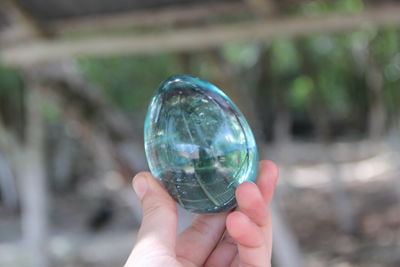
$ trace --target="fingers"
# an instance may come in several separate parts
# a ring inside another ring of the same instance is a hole
[[[268,206],[272,198],[278,176],[278,170],[276,165],[270,161],[261,161],[257,185],[251,182],[246,182],[237,187],[236,193],[236,197],[240,211],[230,214],[227,219],[227,229],[238,245],[238,257],[234,260],[239,261],[240,265],[247,266],[270,266],[272,250],[272,228],[271,219]]]
[[[257,185],[252,182],[245,182],[238,187],[236,191],[236,197],[240,210],[245,214],[255,223],[259,226],[262,227],[266,226],[268,222],[267,206],[259,189]]]
[[[225,222],[227,213],[221,213],[223,214],[198,215],[187,229],[178,236],[176,248],[176,256],[182,260],[197,266],[202,266],[211,252],[219,241],[220,241],[225,229]]]
[[[278,171],[277,167],[273,162],[264,160],[260,162],[259,174],[257,180],[257,185],[251,182],[246,182],[240,185],[236,191],[236,198],[238,203],[238,207],[242,214],[248,218],[258,229],[257,231],[253,231],[253,234],[258,231],[258,237],[262,235],[265,246],[263,257],[267,259],[264,263],[270,261],[272,250],[272,228],[270,214],[268,209],[268,205],[271,201],[278,175]],[[238,242],[238,247],[245,247],[244,244],[240,244],[236,238],[232,236],[233,240],[226,240],[225,238],[219,243],[206,262],[206,266],[229,266],[231,262],[231,266],[237,266],[241,260],[243,252],[244,253],[243,257],[247,257],[247,250],[242,248],[239,252],[241,254],[238,258],[236,254],[238,250],[235,242]],[[246,228],[235,229],[244,231],[244,234],[249,234],[251,231],[242,230]],[[236,221],[230,217],[229,218],[234,222]],[[227,218],[227,228],[229,223]]]
[[[238,187],[236,191],[236,197],[240,211],[255,225],[260,232],[263,239],[263,254],[267,260],[266,262],[270,262],[272,251],[272,225],[267,203],[261,193],[261,188],[255,184],[251,182],[245,182]],[[248,249],[239,249],[240,261],[244,258],[251,257],[253,251]],[[272,188],[268,190],[269,194],[267,195],[267,199],[270,199],[274,190],[274,185],[272,185]],[[239,247],[240,248],[240,245],[247,247],[246,244],[242,244],[232,235],[238,243]],[[265,173],[266,169],[261,169],[260,176],[261,176]],[[250,235],[250,231],[245,234]],[[264,264],[259,266],[265,266]],[[228,221],[227,226],[228,228]]]
[[[176,234],[177,228],[177,214],[175,202],[173,200],[157,181],[153,178],[151,174],[147,172],[141,172],[135,176],[133,183],[133,187],[141,202],[143,214],[142,223],[138,233],[138,238],[137,245],[142,241],[151,242],[156,241],[153,243],[161,245],[173,252],[175,247]]]
[[[227,230],[232,237],[237,243],[238,249],[240,266],[256,266],[263,267],[270,266],[270,260],[269,256],[267,252],[267,246],[265,240],[264,234],[260,227],[254,222],[245,214],[239,211],[235,211],[228,216],[226,222]]]
[[[238,252],[236,241],[227,233],[225,233],[225,235],[221,241],[218,245],[214,250],[207,260],[204,266],[207,267],[226,266],[230,266],[233,258],[237,255],[237,250]]]
[[[256,183],[266,203],[269,204],[272,199],[273,194],[278,177],[278,168],[277,166],[274,162],[266,160],[261,160],[259,166],[259,174]]]

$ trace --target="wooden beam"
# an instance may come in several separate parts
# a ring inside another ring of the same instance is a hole
[[[5,0],[6,7],[8,12],[7,13],[11,20],[12,24],[20,26],[25,28],[36,36],[44,38],[48,38],[53,36],[53,33],[47,25],[46,25],[39,19],[30,13],[30,11],[23,6],[18,0]]]
[[[190,22],[224,14],[230,14],[236,12],[245,10],[246,8],[245,4],[240,2],[226,3],[213,3],[199,5],[167,8],[124,12],[115,14],[97,15],[89,16],[85,17],[60,20],[54,22],[53,25],[57,32],[63,33],[67,33],[79,31],[92,31],[113,29],[117,28],[133,26],[160,25],[179,23],[186,22]]]
[[[106,36],[89,39],[43,41],[22,44],[1,49],[0,54],[0,60],[13,65],[26,65],[44,62],[48,62],[68,59],[72,57],[87,56],[100,56],[133,53],[151,53],[177,51],[190,51],[214,47],[233,42],[269,39],[285,36],[296,36],[313,33],[329,33],[346,30],[352,30],[368,26],[400,25],[400,5],[391,5],[383,7],[370,9],[357,14],[336,14],[328,16],[312,17],[297,17],[277,18],[266,21],[258,21],[236,24],[222,25],[204,28],[179,30],[155,34],[118,36]]]
[[[253,10],[254,13],[267,18],[273,16],[276,12],[277,6],[274,0],[245,0],[245,1],[249,7]]]

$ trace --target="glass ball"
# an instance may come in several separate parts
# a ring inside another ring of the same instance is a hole
[[[192,212],[201,213],[213,213],[226,211],[236,206],[235,190],[238,185],[248,180],[255,181],[258,167],[258,158],[255,140],[251,130],[244,116],[235,104],[219,89],[214,85],[202,79],[189,75],[182,74],[172,76],[161,83],[150,103],[145,121],[144,134],[146,156],[150,170],[155,177],[161,180],[169,194],[184,208]]]

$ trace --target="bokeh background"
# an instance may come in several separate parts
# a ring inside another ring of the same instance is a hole
[[[132,248],[140,221],[140,207],[131,187],[131,178],[136,172],[147,169],[143,148],[143,125],[146,108],[157,85],[171,74],[190,73],[215,83],[235,101],[247,117],[255,133],[261,157],[276,161],[280,167],[281,175],[272,208],[274,224],[274,244],[273,267],[356,266],[400,266],[400,131],[400,1],[362,0],[313,1],[309,0],[220,0],[216,1],[184,0],[1,0],[0,5],[0,266],[48,267],[53,266],[122,266]],[[193,216],[181,210],[181,230]]]

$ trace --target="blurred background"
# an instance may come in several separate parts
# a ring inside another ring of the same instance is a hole
[[[146,108],[157,85],[171,74],[190,73],[215,83],[235,101],[247,117],[254,131],[262,158],[272,159],[280,165],[281,176],[272,209],[274,222],[274,245],[273,266],[284,267],[317,266],[400,266],[400,131],[400,0],[360,0],[313,1],[309,0],[146,0],[1,0],[0,5],[0,266],[48,267],[53,266],[122,266],[131,250],[140,221],[140,207],[131,187],[131,178],[136,172],[147,169],[143,148],[143,125]],[[193,216],[180,210],[181,230]]]

